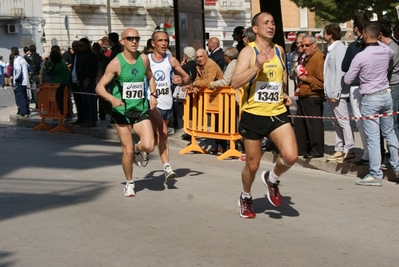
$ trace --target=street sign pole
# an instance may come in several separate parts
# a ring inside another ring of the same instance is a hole
[[[110,0],[107,0],[107,18],[108,30],[108,34],[112,32],[111,23],[111,19],[110,4]]]
[[[64,20],[64,24],[67,32],[68,45],[67,46],[68,48],[71,44],[70,39],[69,22],[69,18],[68,15],[66,15]]]

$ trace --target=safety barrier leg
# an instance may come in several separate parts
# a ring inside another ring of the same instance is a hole
[[[230,157],[237,158],[241,158],[242,154],[242,153],[238,151],[235,147],[235,141],[231,140],[229,141],[230,145],[230,148],[225,152],[216,158],[219,160],[223,160]]]
[[[72,131],[64,126],[62,122],[63,119],[58,119],[58,126],[57,126],[49,131],[51,132],[49,133],[53,133],[59,131],[60,131],[68,133],[71,133]]]
[[[45,123],[45,118],[42,117],[41,119],[41,123],[37,126],[32,129],[35,130],[39,130],[43,129],[50,130],[53,128],[51,126]]]
[[[195,137],[193,133],[191,136],[191,144],[190,144],[185,148],[179,151],[179,154],[185,154],[191,152],[198,152],[203,154],[207,154],[207,151],[200,147],[197,143],[196,137]]]

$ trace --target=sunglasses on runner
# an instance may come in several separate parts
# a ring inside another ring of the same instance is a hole
[[[122,38],[130,42],[133,42],[133,40],[137,42],[139,42],[141,38],[140,36],[129,36]]]

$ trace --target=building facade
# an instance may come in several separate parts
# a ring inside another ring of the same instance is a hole
[[[8,54],[12,45],[22,48],[36,43],[39,53],[48,52],[52,45],[58,45],[63,49],[67,49],[73,41],[85,37],[92,41],[97,41],[108,35],[108,31],[120,33],[127,27],[133,27],[137,29],[142,37],[141,48],[145,45],[146,41],[151,35],[155,27],[162,23],[174,26],[173,0],[109,0],[109,8],[106,0],[1,0],[7,3],[0,6],[0,24],[5,30],[0,33],[0,38],[8,41],[0,43],[0,54]],[[233,44],[232,31],[237,26],[250,26],[250,0],[214,0],[209,1],[205,0],[204,12],[205,16],[205,27],[210,36],[217,36],[222,42],[222,46],[227,47]],[[6,29],[12,23],[18,30],[12,33]],[[171,45],[173,46],[175,40],[171,36]]]
[[[42,7],[40,1],[28,0],[1,0],[0,9],[0,29],[0,48],[0,53],[8,63],[11,47],[16,46],[22,49],[25,46],[29,46],[32,44],[36,44],[38,48],[38,52],[42,50],[42,44],[41,40],[42,34],[42,27],[46,22],[43,18]]]
[[[64,50],[68,48],[72,41],[85,37],[92,41],[103,39],[110,31],[120,33],[127,27],[133,27],[138,30],[142,38],[139,48],[143,48],[155,27],[161,24],[174,26],[173,0],[1,0],[0,11],[0,27],[4,29],[0,34],[0,38],[5,41],[0,42],[0,55],[7,59],[12,46],[22,48],[31,44],[36,44],[39,53],[48,52],[52,45],[58,45]],[[210,37],[215,36],[220,39],[222,48],[234,45],[232,34],[235,27],[239,26],[250,27],[252,15],[259,12],[259,0],[204,0],[205,31]],[[304,32],[318,33],[324,25],[322,21],[316,21],[314,14],[306,8],[300,8],[289,0],[281,0],[284,33],[295,32],[293,33]],[[349,33],[352,29],[342,25],[343,30]],[[174,40],[171,35],[170,41],[173,47]],[[181,0],[185,1],[199,1],[197,0]],[[286,40],[288,45],[290,41]]]

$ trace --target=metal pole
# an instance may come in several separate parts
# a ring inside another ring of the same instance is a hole
[[[67,33],[68,44],[67,47],[71,46],[70,40],[70,36],[69,23],[69,18],[66,14],[64,21],[65,26]]]
[[[112,32],[111,25],[111,19],[110,4],[110,0],[107,0],[107,16],[108,30],[108,34]]]

